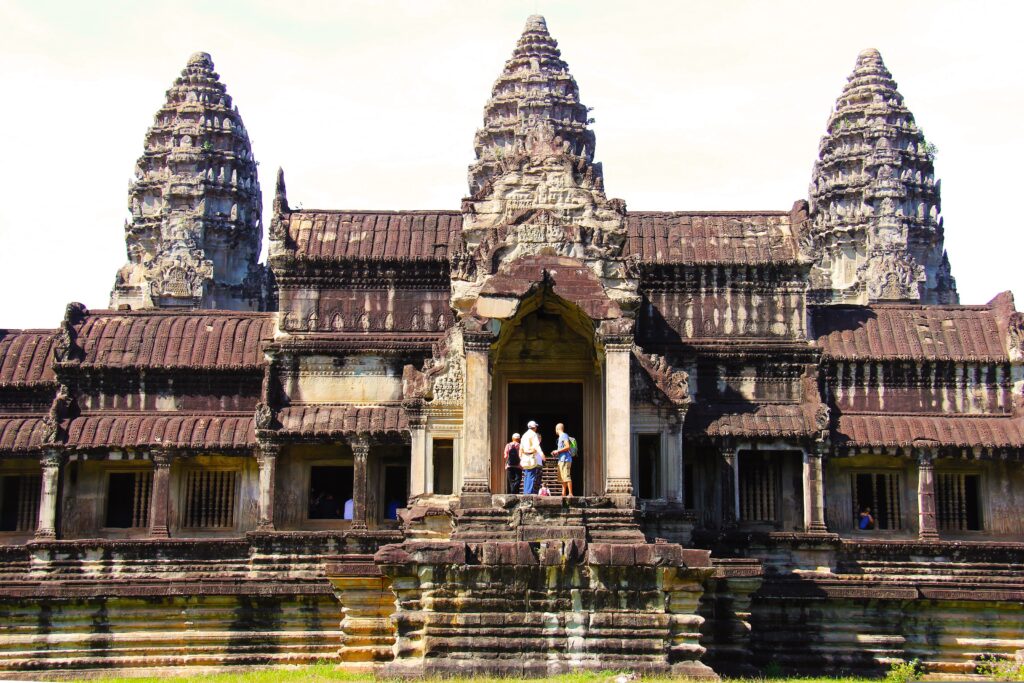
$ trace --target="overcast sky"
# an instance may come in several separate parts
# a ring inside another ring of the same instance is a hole
[[[269,223],[275,168],[284,166],[292,206],[358,209],[457,209],[466,191],[466,172],[484,104],[530,13],[543,13],[596,120],[597,159],[604,162],[607,192],[636,210],[785,209],[804,196],[824,125],[860,49],[878,47],[929,141],[937,145],[948,250],[963,303],[983,303],[1006,288],[1024,295],[1020,170],[1024,142],[1024,58],[1021,45],[1022,3],[968,2],[664,2],[419,0],[385,2],[239,1],[60,2],[0,0],[0,292],[0,327],[54,327],[69,300],[105,308],[116,270],[123,264],[127,189],[148,126],[171,84],[194,51],[209,51],[250,132],[264,190],[265,225]]]

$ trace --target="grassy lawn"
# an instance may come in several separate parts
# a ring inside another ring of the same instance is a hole
[[[113,678],[89,679],[90,683],[299,683],[357,682],[364,683],[380,681],[371,674],[357,674],[338,670],[331,663],[291,669],[271,669],[210,674],[185,675],[172,677],[138,678]],[[619,674],[613,672],[568,674],[545,679],[555,683],[613,683]],[[772,678],[770,683],[869,683],[881,683],[881,679],[851,678]],[[508,683],[513,679],[485,678],[446,678],[433,680],[446,683]],[[655,678],[638,679],[654,683],[685,679]],[[416,679],[420,681],[428,681],[432,679]]]

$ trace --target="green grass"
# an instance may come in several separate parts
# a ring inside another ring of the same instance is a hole
[[[333,664],[320,664],[311,666],[283,669],[268,669],[208,674],[138,678],[113,678],[89,679],[89,683],[305,683],[354,682],[367,683],[381,680],[371,674],[347,672],[339,669]],[[614,672],[588,672],[562,675],[545,679],[554,683],[612,683],[618,674]],[[755,680],[774,683],[880,683],[880,679],[841,677],[791,678],[773,678]],[[509,683],[510,679],[480,677],[476,678],[414,679],[418,682],[427,683],[434,681],[441,683]],[[653,683],[686,680],[663,677],[641,678],[645,682]]]

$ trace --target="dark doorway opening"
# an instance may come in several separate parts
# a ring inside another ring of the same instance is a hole
[[[309,509],[308,514],[309,519],[352,519],[353,499],[353,466],[312,466],[310,472]]]
[[[568,434],[577,440],[578,453],[572,464],[573,492],[577,495],[584,495],[583,484],[585,480],[584,473],[588,456],[588,444],[581,438],[584,433],[583,416],[583,384],[579,382],[513,382],[508,385],[508,422],[504,439],[506,443],[514,432],[525,433],[529,420],[537,421],[540,426],[538,431],[542,438],[541,446],[546,456],[556,448],[557,439],[554,428],[557,423],[563,423]],[[557,480],[557,457],[548,459],[544,469],[544,482],[557,496],[561,490]]]

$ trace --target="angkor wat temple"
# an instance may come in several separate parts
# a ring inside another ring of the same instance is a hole
[[[806,199],[773,211],[634,211],[606,194],[587,107],[542,18],[532,16],[487,100],[462,205],[445,211],[293,210],[278,172],[266,264],[260,264],[262,199],[248,134],[207,53],[192,55],[149,129],[129,194],[128,262],[117,274],[108,311],[70,303],[56,329],[0,331],[0,671],[301,663],[324,659],[392,674],[474,672],[531,675],[583,669],[626,669],[710,676],[778,666],[785,670],[882,670],[895,660],[918,658],[932,671],[969,673],[982,655],[1005,657],[1024,646],[1024,353],[1024,321],[1008,291],[985,305],[961,306],[945,252],[934,156],[877,51],[861,52],[826,126]],[[574,498],[526,496],[505,490],[501,448],[533,418],[550,444],[554,422],[563,422],[580,443]]]

